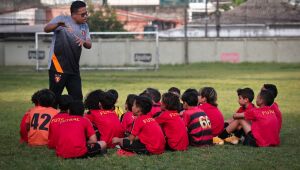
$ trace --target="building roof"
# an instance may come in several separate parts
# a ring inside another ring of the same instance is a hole
[[[248,0],[248,1],[235,8],[232,10],[224,12],[221,15],[220,23],[223,24],[266,24],[287,23],[300,22],[300,7],[291,5],[288,2],[288,0]],[[215,23],[215,16],[212,16],[208,23],[212,23],[211,24]]]

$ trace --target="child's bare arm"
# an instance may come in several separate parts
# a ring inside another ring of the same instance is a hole
[[[245,115],[244,117],[244,113],[236,113],[233,115],[233,119],[244,119]]]
[[[97,138],[95,133],[94,135],[90,136],[88,141],[86,142],[89,144],[97,143]]]

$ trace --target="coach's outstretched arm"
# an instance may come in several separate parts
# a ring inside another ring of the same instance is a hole
[[[47,33],[54,31],[57,27],[61,26],[65,26],[65,23],[63,22],[57,22],[59,23],[51,24],[53,23],[49,23],[44,27],[44,31]]]

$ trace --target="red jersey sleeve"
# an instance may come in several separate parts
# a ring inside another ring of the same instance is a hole
[[[20,126],[20,140],[21,144],[23,142],[28,142],[28,134],[26,124],[27,119],[29,114],[29,109],[24,115],[21,121]]]
[[[91,122],[86,118],[84,118],[85,122],[85,132],[87,137],[90,137],[95,134],[95,131]]]
[[[165,121],[165,112],[164,112],[157,117],[155,119],[158,124],[163,124]]]
[[[140,119],[138,118],[137,118],[134,123],[133,128],[131,132],[132,135],[137,136],[138,136],[141,130],[143,125]]]
[[[256,109],[250,109],[252,110],[247,110],[244,114],[246,120],[255,120],[256,118]]]
[[[188,126],[190,119],[189,115],[185,112],[183,114],[183,120],[185,124],[185,126]]]

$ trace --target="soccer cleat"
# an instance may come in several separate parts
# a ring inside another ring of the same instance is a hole
[[[225,142],[230,143],[234,145],[237,145],[239,142],[239,138],[233,135],[234,136],[231,136],[227,138],[224,139]]]
[[[213,138],[213,144],[218,145],[224,145],[224,140],[216,136],[216,137]]]

